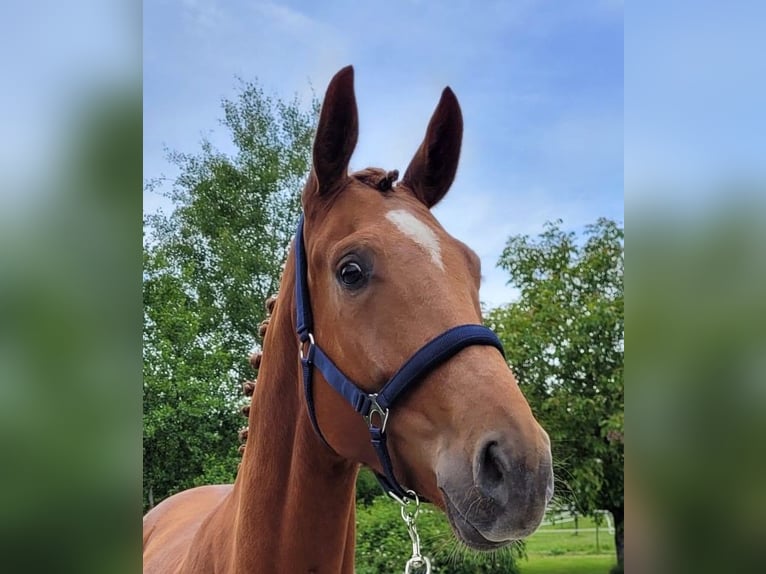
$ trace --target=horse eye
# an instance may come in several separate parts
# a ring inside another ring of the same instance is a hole
[[[339,278],[344,287],[351,289],[357,289],[363,286],[366,279],[365,275],[360,265],[355,262],[348,262],[339,270]]]

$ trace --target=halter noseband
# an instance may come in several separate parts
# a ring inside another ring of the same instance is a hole
[[[367,393],[343,374],[340,370],[315,342],[312,332],[313,320],[307,278],[308,266],[303,237],[304,217],[300,217],[295,239],[296,259],[296,279],[295,288],[297,325],[305,395],[310,419],[315,430],[321,439],[329,446],[317,423],[312,390],[313,367],[318,368],[326,380],[366,421],[371,437],[371,442],[385,474],[374,473],[384,491],[398,500],[405,500],[411,497],[410,491],[403,488],[396,479],[387,446],[386,426],[391,408],[398,397],[410,387],[416,384],[427,374],[466,347],[476,345],[494,346],[504,355],[502,344],[491,330],[481,325],[472,324],[457,326],[449,329],[427,343],[408,359],[377,393]]]

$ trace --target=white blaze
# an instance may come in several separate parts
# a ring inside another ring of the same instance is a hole
[[[433,263],[443,271],[444,267],[441,255],[439,241],[434,231],[411,213],[405,210],[393,210],[386,213],[386,218],[390,221],[404,234],[415,242],[429,254]]]

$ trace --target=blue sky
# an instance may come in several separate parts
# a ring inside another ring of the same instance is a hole
[[[717,203],[731,201],[732,182],[759,182],[762,191],[766,180],[766,115],[763,110],[766,96],[766,35],[764,31],[766,3],[761,0],[739,0],[727,3],[714,0],[643,0],[630,6],[625,21],[626,63],[625,84],[625,173],[626,195],[630,209],[645,203],[683,216],[700,209],[718,209]]]
[[[219,122],[221,98],[235,96],[238,76],[246,80],[257,79],[267,90],[287,99],[297,93],[308,102],[313,87],[320,98],[330,77],[344,65],[354,64],[360,119],[360,138],[351,166],[355,170],[371,165],[403,171],[422,138],[443,86],[451,86],[461,103],[465,125],[462,159],[454,186],[435,212],[447,230],[470,245],[481,256],[484,276],[480,299],[493,306],[516,297],[496,263],[509,234],[538,234],[546,220],[562,219],[566,228],[579,230],[602,215],[623,222],[623,4],[620,0],[483,2],[395,0],[384,3],[360,2],[260,2],[197,0],[158,0],[144,4],[144,173],[147,178],[176,173],[166,160],[163,147],[190,152],[198,150],[201,137],[208,136],[223,152],[232,149]],[[145,212],[168,207],[162,198],[153,194],[144,196]]]

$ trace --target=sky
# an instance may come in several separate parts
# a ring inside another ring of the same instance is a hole
[[[625,17],[625,149],[625,193],[629,208],[648,202],[682,216],[712,207],[715,211],[737,193],[730,183],[755,183],[766,192],[766,115],[763,111],[766,98],[766,37],[764,30],[766,3],[759,0],[737,0],[728,4],[712,0],[643,0],[632,5]]]
[[[492,307],[509,302],[518,295],[496,264],[509,235],[540,233],[546,221],[562,219],[564,228],[578,232],[601,216],[623,222],[623,3],[618,0],[549,2],[525,0],[497,2],[396,0],[385,2],[279,2],[203,0],[156,0],[144,4],[144,178],[175,175],[164,149],[195,153],[206,136],[223,152],[234,151],[220,123],[222,98],[236,98],[238,79],[257,80],[267,91],[287,100],[296,94],[307,103],[314,92],[321,97],[331,76],[345,65],[353,64],[360,119],[359,142],[350,165],[354,170],[370,166],[404,170],[423,137],[428,121],[443,88],[450,85],[458,97],[464,115],[464,137],[460,166],[453,187],[434,212],[446,230],[472,247],[482,259],[481,301]],[[144,212],[170,207],[160,195],[144,192]]]
[[[0,40],[0,64],[5,80],[0,91],[0,175],[0,226],[15,225],[21,215],[34,217],[40,208],[36,201],[46,202],[50,195],[60,192],[56,180],[62,177],[56,172],[71,146],[73,131],[81,130],[80,122],[88,105],[108,97],[101,92],[133,94],[140,80],[140,43],[136,42],[141,12],[124,0],[74,0],[67,2],[48,0],[31,0],[27,2],[0,2],[0,21],[4,24]]]

